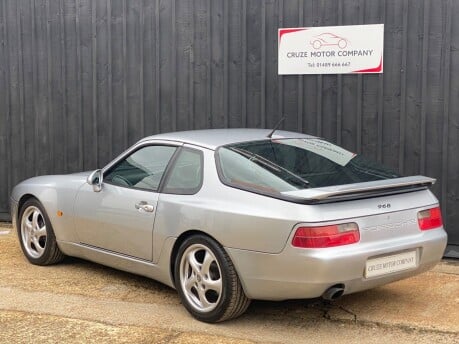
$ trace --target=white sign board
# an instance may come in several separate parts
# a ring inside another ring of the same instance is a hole
[[[292,28],[282,28],[278,30],[278,73],[282,75],[289,74],[333,74],[356,73],[383,73],[384,24],[373,24],[369,25],[361,25],[326,27]]]

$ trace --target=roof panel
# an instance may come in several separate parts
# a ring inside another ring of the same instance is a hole
[[[153,139],[164,140],[177,141],[213,149],[223,145],[241,142],[261,140],[267,139],[267,136],[273,129],[253,129],[239,128],[237,129],[218,129],[196,130],[166,133],[150,136],[143,139],[140,141],[155,140]],[[299,133],[277,130],[272,137],[273,139],[286,138],[313,138],[314,136]]]

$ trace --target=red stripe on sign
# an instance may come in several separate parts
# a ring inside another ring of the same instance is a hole
[[[358,70],[351,72],[353,73],[378,73],[382,72],[382,68],[383,64],[382,58],[381,56],[380,62],[378,66],[373,68]]]
[[[302,28],[298,29],[280,29],[279,32],[279,42],[280,42],[283,35],[285,34],[301,31],[306,30],[308,29]]]

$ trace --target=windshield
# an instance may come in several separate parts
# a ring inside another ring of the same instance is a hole
[[[389,169],[324,140],[316,138],[308,139],[284,139],[248,142],[220,147],[217,152],[217,159],[220,177],[225,184],[251,190],[272,193],[278,193],[303,189],[373,181],[400,177]]]

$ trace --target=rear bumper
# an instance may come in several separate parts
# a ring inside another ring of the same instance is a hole
[[[407,237],[383,241],[375,243],[357,244],[325,249],[301,249],[289,245],[279,254],[272,254],[229,248],[225,248],[235,265],[247,296],[252,299],[273,300],[300,299],[320,297],[329,287],[338,284],[345,284],[344,295],[372,288],[415,275],[428,270],[435,266],[441,259],[447,243],[447,235],[443,228],[439,228]],[[392,273],[378,277],[364,278],[365,265],[369,258],[399,253],[408,250],[417,250],[417,267],[404,271]]]

